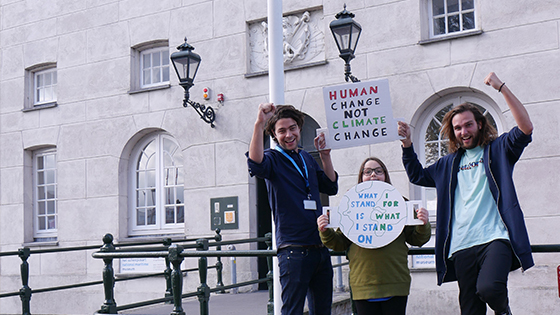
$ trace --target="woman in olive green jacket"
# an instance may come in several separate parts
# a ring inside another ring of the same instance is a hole
[[[339,230],[334,230],[326,227],[329,219],[324,215],[320,216],[317,221],[322,241],[328,247],[336,251],[343,251],[348,250],[348,257],[350,269],[350,284],[353,300],[359,315],[384,314],[398,315],[406,313],[407,298],[410,291],[411,276],[408,267],[408,248],[407,243],[414,246],[421,246],[430,240],[431,233],[431,227],[428,221],[428,211],[421,207],[417,212],[418,219],[423,221],[425,225],[411,226],[405,226],[402,233],[391,243],[383,247],[375,249],[363,248],[353,243]],[[390,178],[385,164],[379,158],[371,157],[363,162],[360,167],[358,182],[373,180],[379,180],[391,184]]]

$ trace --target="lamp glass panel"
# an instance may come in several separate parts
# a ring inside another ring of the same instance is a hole
[[[193,80],[194,80],[195,76],[196,76],[199,65],[200,64],[200,60],[197,60],[192,58],[188,61],[190,61],[189,68],[188,66],[189,74],[188,72],[189,76],[187,76]]]
[[[361,31],[361,29],[358,25],[354,24],[352,28],[352,34],[350,38],[351,42],[350,50],[351,49],[353,53],[354,52],[356,48]]]
[[[345,25],[332,29],[333,35],[334,34],[337,45],[338,45],[339,51],[350,49],[350,36],[352,28],[352,25]]]

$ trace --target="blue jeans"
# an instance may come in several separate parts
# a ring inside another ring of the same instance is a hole
[[[307,248],[295,246],[289,246],[278,250],[279,277],[282,288],[282,300],[283,304],[281,312],[284,315],[294,315],[303,314],[305,299],[307,296],[310,315],[330,315],[332,303],[333,273],[330,255],[327,248]]]

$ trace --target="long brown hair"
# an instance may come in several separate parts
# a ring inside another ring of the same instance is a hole
[[[386,166],[379,158],[375,157],[370,157],[366,159],[362,162],[362,163],[359,170],[358,183],[362,183],[363,181],[363,177],[365,166],[365,164],[369,161],[374,161],[378,163],[383,170],[385,174],[385,182],[392,185],[388,171]]]
[[[497,131],[488,121],[488,120],[473,103],[466,102],[453,108],[448,112],[447,112],[442,121],[442,125],[441,130],[443,134],[448,140],[448,145],[449,153],[455,153],[460,147],[460,142],[456,139],[452,122],[455,115],[468,111],[472,112],[475,120],[480,127],[477,146],[481,146],[486,145],[497,137]]]

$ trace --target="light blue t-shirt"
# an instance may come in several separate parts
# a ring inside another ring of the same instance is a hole
[[[460,250],[487,243],[497,239],[505,239],[509,240],[508,232],[501,218],[495,201],[492,196],[485,171],[483,161],[483,147],[476,147],[465,152],[461,159],[458,174],[458,184],[455,191],[454,209],[452,217],[451,239],[449,257],[454,253]]]

